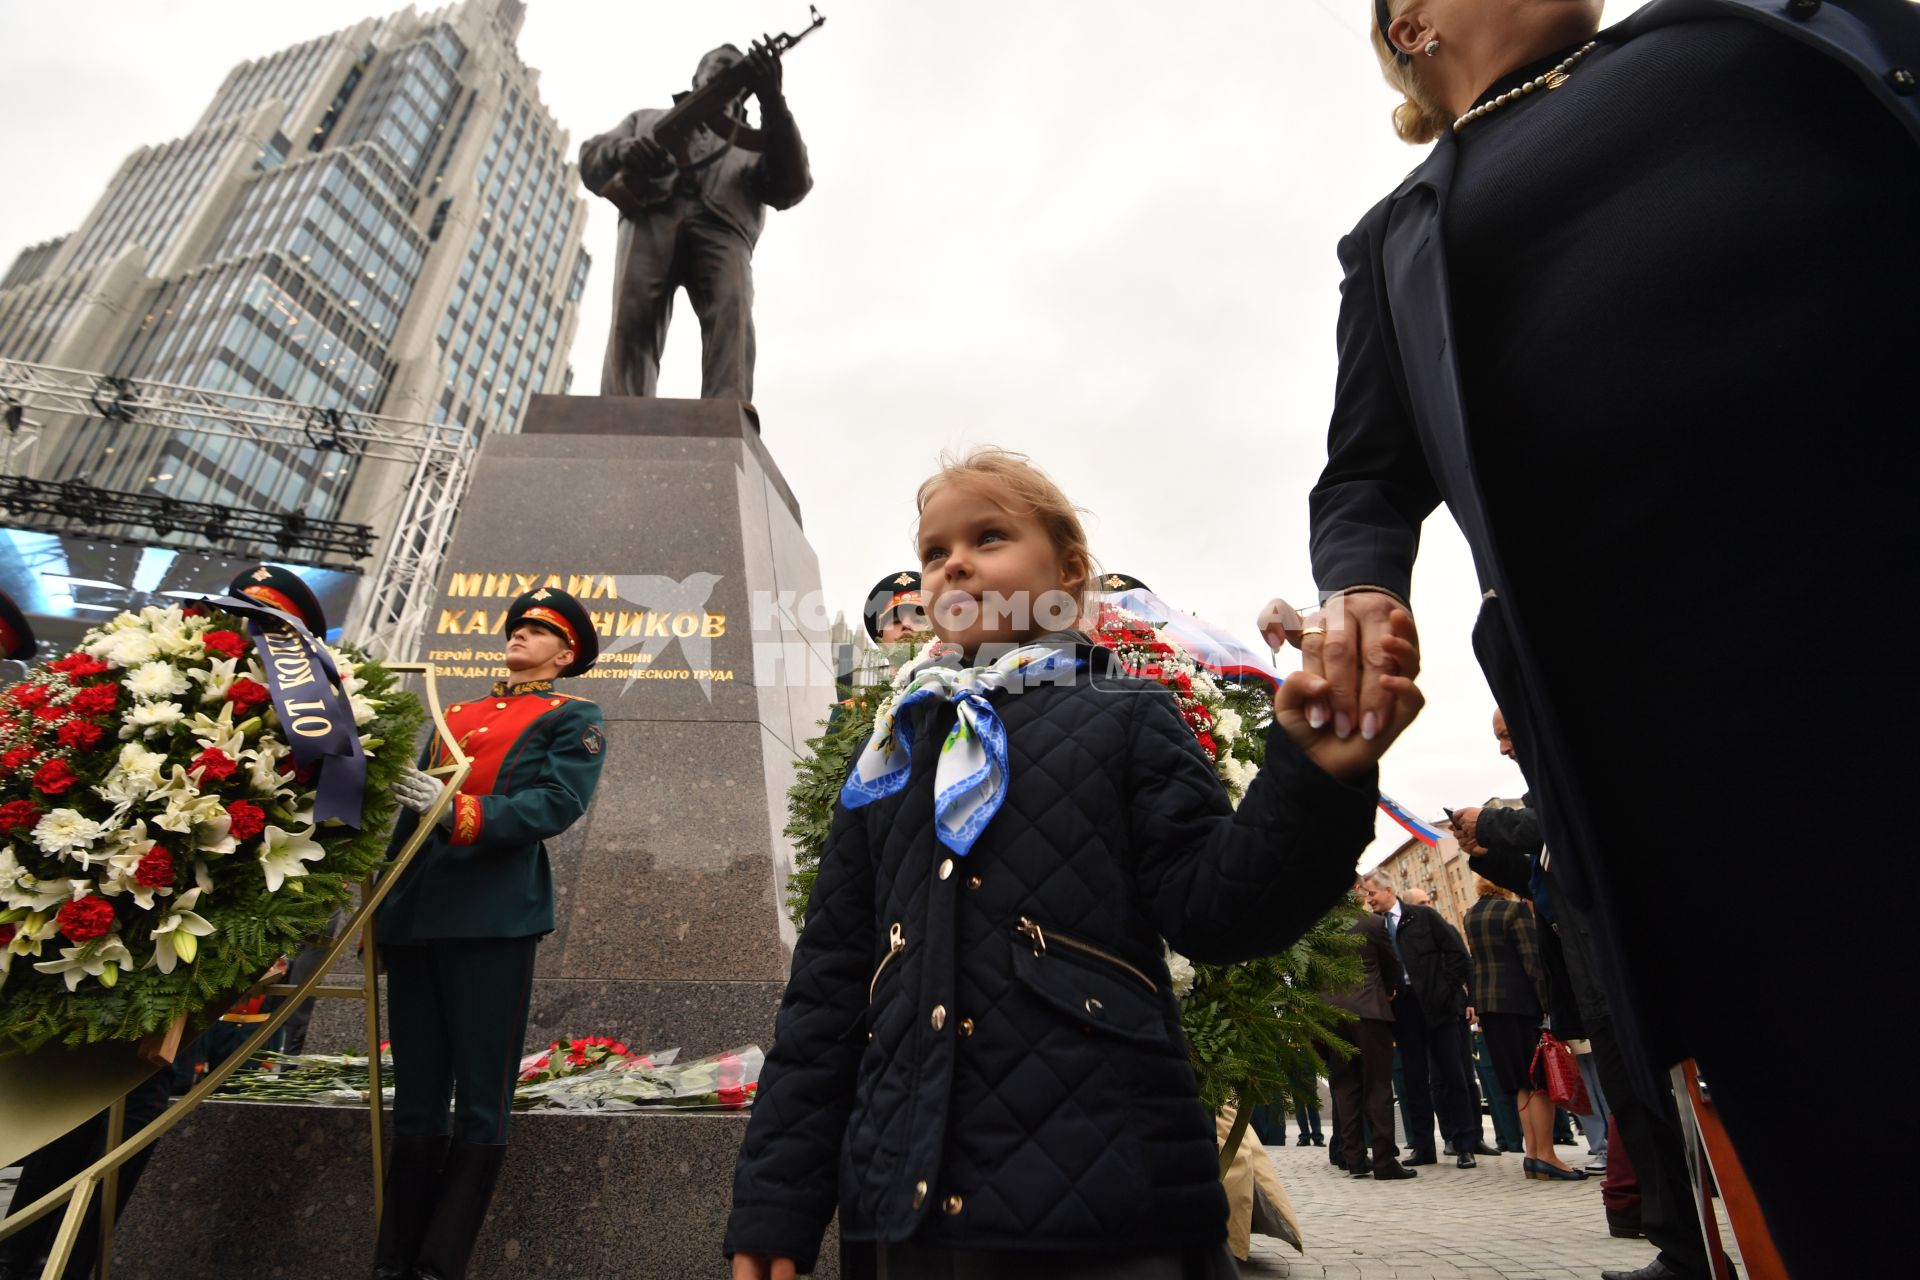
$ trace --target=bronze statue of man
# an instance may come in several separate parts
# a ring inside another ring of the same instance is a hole
[[[765,222],[765,208],[787,209],[806,196],[812,185],[804,144],[782,93],[782,61],[772,44],[756,42],[747,56],[728,43],[703,56],[693,76],[693,92],[676,95],[676,108],[635,110],[613,130],[583,143],[579,165],[585,186],[620,208],[614,316],[603,372],[602,396],[654,396],[675,290],[684,287],[703,331],[702,398],[751,399],[755,345],[752,309],[751,255]],[[749,128],[743,106],[749,92],[759,101],[761,128]],[[702,99],[712,102],[712,110],[688,114]]]

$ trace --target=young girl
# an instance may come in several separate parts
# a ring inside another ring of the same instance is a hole
[[[854,767],[837,808],[737,1170],[726,1247],[736,1278],[781,1280],[810,1270],[837,1207],[848,1276],[1079,1280],[1233,1276],[1212,1119],[1199,1104],[1161,943],[1199,961],[1231,962],[1284,949],[1341,897],[1374,830],[1375,762],[1421,705],[1410,679],[1387,677],[1400,712],[1373,740],[1308,727],[1305,704],[1328,686],[1305,673],[1288,678],[1277,698],[1266,764],[1236,811],[1170,694],[1157,683],[1124,675],[1073,626],[1093,567],[1077,512],[1055,485],[1018,455],[985,450],[946,466],[920,488],[918,544],[930,621],[943,646],[921,664]],[[1401,614],[1387,648],[1403,670],[1414,670],[1411,619]]]

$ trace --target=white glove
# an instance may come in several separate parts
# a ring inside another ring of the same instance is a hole
[[[410,767],[393,783],[393,794],[399,803],[418,814],[426,813],[438,799],[445,787],[443,781],[417,768]],[[451,814],[452,810],[450,805],[445,814]]]

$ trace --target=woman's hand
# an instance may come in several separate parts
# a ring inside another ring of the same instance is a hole
[[[1344,740],[1356,730],[1367,740],[1397,720],[1396,687],[1386,683],[1388,677],[1416,678],[1419,671],[1419,641],[1409,612],[1392,596],[1380,591],[1359,591],[1336,598],[1304,618],[1282,599],[1271,601],[1259,619],[1263,636],[1274,651],[1291,642],[1302,651],[1302,671],[1324,679],[1327,687],[1307,704],[1307,721],[1317,729],[1330,723],[1336,737]],[[1396,630],[1389,624],[1396,613],[1406,618],[1405,630]],[[1389,637],[1404,639],[1409,648],[1387,647]]]
[[[1410,676],[1387,672],[1418,671],[1418,652],[1412,617],[1396,606],[1387,619],[1388,631],[1374,642],[1381,668],[1376,684],[1387,703],[1384,720],[1375,720],[1370,732],[1342,734],[1327,722],[1323,708],[1333,694],[1333,680],[1306,667],[1285,679],[1274,700],[1275,721],[1317,765],[1334,777],[1347,781],[1367,771],[1415,718],[1424,705],[1424,697]]]
[[[795,1280],[796,1272],[794,1260],[789,1257],[741,1252],[732,1255],[732,1280]]]

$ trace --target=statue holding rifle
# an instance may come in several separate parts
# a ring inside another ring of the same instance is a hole
[[[798,34],[766,37],[745,54],[729,43],[706,53],[695,70],[692,91],[678,95],[672,108],[635,110],[614,129],[582,144],[579,168],[586,188],[619,208],[614,317],[602,376],[602,396],[654,396],[675,292],[683,287],[701,324],[703,346],[701,398],[751,400],[754,357],[751,258],[769,207],[785,210],[800,201],[812,187],[805,148],[782,92],[782,54],[825,21],[815,10],[812,23]],[[750,93],[759,105],[760,128],[750,128],[743,104]]]

